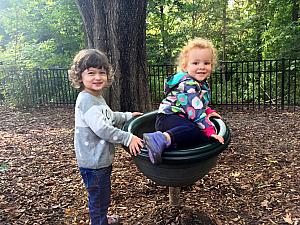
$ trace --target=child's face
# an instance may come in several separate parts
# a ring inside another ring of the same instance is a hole
[[[202,81],[209,77],[212,71],[212,58],[213,60],[212,50],[208,48],[202,48],[196,47],[191,49],[188,53],[186,64],[184,64],[182,68],[186,72],[192,77],[198,81]]]
[[[107,73],[105,69],[103,68],[100,69],[91,67],[82,72],[82,81],[84,85],[84,89],[83,90],[95,96],[99,96],[101,93],[102,89],[106,87],[107,85]]]

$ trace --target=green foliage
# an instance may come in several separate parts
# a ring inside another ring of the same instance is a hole
[[[282,104],[287,105],[299,105],[300,88],[299,90],[300,81],[297,78],[297,73],[299,76],[299,71],[297,67],[299,60],[266,60],[262,61],[254,61],[230,63],[222,64],[223,70],[218,70],[213,74],[211,83],[212,85],[212,92],[213,104],[219,104],[223,103],[230,104],[244,104],[273,105],[278,105]]]
[[[218,0],[149,0],[147,8],[147,33],[146,37],[148,64],[174,64],[181,48],[186,41],[197,36],[211,39],[219,51],[219,59],[225,61],[241,61],[289,58],[300,59],[300,43],[299,0],[230,0],[226,1]],[[18,71],[17,76],[0,72],[0,81],[4,77],[11,76],[13,83],[2,84],[0,94],[6,97],[14,105],[27,105],[30,101],[39,102],[39,97],[30,98],[26,93],[36,92],[34,88],[38,85],[33,73],[29,74],[30,78],[25,78],[25,69],[40,68],[44,69],[53,68],[68,68],[72,59],[76,52],[85,47],[84,34],[80,15],[73,0],[0,0],[0,70],[8,68]],[[237,64],[236,71],[221,76],[225,83],[216,83],[216,88],[224,88],[225,84],[231,94],[229,101],[260,101],[266,98],[288,101],[284,96],[290,96],[286,93],[276,93],[276,86],[281,78],[279,73],[276,80],[268,78],[268,74],[261,74],[259,78],[257,73],[249,71],[247,75],[237,78],[232,74],[237,74],[240,68]],[[149,84],[151,92],[155,94],[157,99],[162,98],[162,89],[154,89],[163,85],[163,79],[155,80],[154,74],[164,78],[171,71],[164,71],[160,68],[157,73],[149,74]],[[53,103],[64,96],[64,85],[68,82],[63,80],[62,85],[51,86],[54,91],[48,100]],[[288,85],[299,85],[298,72],[291,68],[290,72],[291,78],[283,84],[284,90],[288,90]],[[237,87],[240,83],[244,84],[245,90],[239,89],[231,89],[231,87]],[[221,101],[225,101],[225,96],[217,96]],[[299,89],[295,96],[300,96]],[[266,65],[271,68],[276,65]],[[54,83],[59,81],[50,79]],[[232,75],[233,79],[227,79]],[[41,89],[39,93],[43,97]],[[256,84],[260,81],[260,86]]]
[[[78,92],[71,87],[69,83],[67,71],[66,69],[49,69],[45,70],[41,69],[16,69],[12,70],[10,69],[8,70],[0,70],[0,79],[2,83],[0,90],[1,95],[0,97],[0,101],[4,102],[7,105],[18,107],[33,107],[38,106],[67,104],[74,103]]]
[[[15,1],[11,0],[2,2],[0,4],[0,48],[1,54],[0,59],[3,63],[3,67],[7,68],[11,67],[24,68],[42,67],[40,68],[59,67],[68,67],[73,56],[77,50],[83,47],[83,33],[81,29],[81,19],[73,0],[38,0],[34,1],[26,0]]]
[[[150,63],[174,63],[179,50],[186,41],[191,38],[197,36],[211,39],[219,51],[219,58],[228,61],[258,60],[263,59],[290,58],[300,58],[300,43],[299,2],[294,0],[285,1],[283,0],[261,0],[257,1],[243,0],[237,1],[231,0],[227,1],[215,0],[198,1],[194,0],[149,0],[147,20],[147,52]]]
[[[192,37],[198,36],[211,39],[219,51],[219,59],[230,61],[285,58],[300,58],[299,2],[295,0],[261,0],[257,1],[247,0],[236,1],[232,0],[227,1],[217,0],[149,0],[147,8],[147,55],[149,64],[174,64],[179,51],[184,43]],[[68,67],[72,58],[77,51],[85,46],[81,17],[73,0],[37,0],[33,1],[27,0],[0,0],[0,59],[6,67],[26,67],[31,68],[35,67],[46,68]]]

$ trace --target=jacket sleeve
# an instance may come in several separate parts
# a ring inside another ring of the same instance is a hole
[[[210,100],[209,91],[208,89],[202,89],[197,81],[189,80],[190,81],[185,81],[179,84],[178,89],[179,91],[177,95],[177,101],[185,111],[188,119],[198,124],[199,128],[203,130],[205,135],[209,138],[212,134],[216,134],[214,128],[210,121],[209,121],[206,116],[216,111],[211,109],[208,105]]]
[[[214,112],[216,112],[216,110],[214,110],[209,107],[207,107],[205,111],[206,114],[208,115]]]
[[[204,129],[203,130],[204,135],[209,138],[212,136],[210,135],[216,134],[215,130],[213,126],[209,126]]]

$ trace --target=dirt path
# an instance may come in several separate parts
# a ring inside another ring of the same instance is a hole
[[[123,219],[123,225],[152,225],[233,224],[300,224],[300,113],[278,112],[269,112],[221,112],[232,131],[232,140],[227,150],[221,154],[216,167],[206,176],[192,186],[186,187],[181,190],[181,208],[176,208],[168,206],[168,188],[159,186],[148,180],[137,170],[128,153],[119,147],[114,164],[112,179],[112,201],[110,212],[121,215]],[[30,112],[0,109],[0,224],[88,224],[88,211],[86,205],[86,194],[76,164],[73,148],[73,109],[42,109]]]

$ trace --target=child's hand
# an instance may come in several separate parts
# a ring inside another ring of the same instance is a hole
[[[144,114],[141,112],[132,112],[132,116],[135,117],[136,116],[140,116]]]
[[[144,146],[142,141],[143,140],[138,137],[134,135],[133,136],[133,137],[129,145],[130,154],[136,156],[139,152],[140,154],[140,148],[143,147],[144,147]]]
[[[222,118],[217,112],[213,112],[209,114],[208,117],[208,118],[212,117],[216,117],[220,119],[222,119]]]
[[[210,136],[212,137],[218,141],[222,144],[224,144],[224,138],[219,135],[214,134]]]

